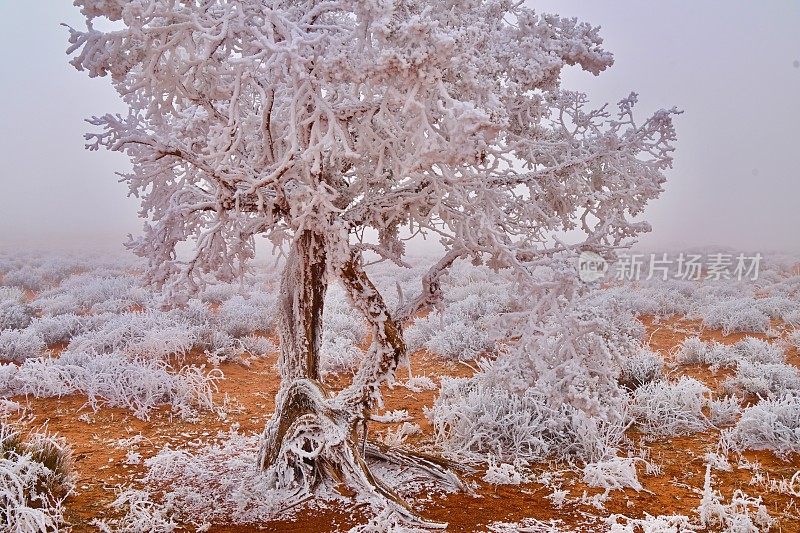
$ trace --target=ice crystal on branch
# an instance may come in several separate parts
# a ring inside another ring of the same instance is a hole
[[[149,258],[151,280],[163,283],[181,279],[193,287],[203,283],[203,272],[229,279],[253,253],[253,235],[264,235],[281,244],[306,227],[329,235],[332,244],[347,248],[347,234],[358,234],[366,226],[379,230],[382,242],[371,249],[391,258],[403,254],[397,227],[441,235],[448,248],[492,255],[497,265],[515,264],[548,251],[542,241],[552,231],[581,227],[590,235],[586,244],[600,249],[647,228],[628,219],[661,191],[662,172],[670,163],[673,111],[661,111],[641,122],[633,119],[634,94],[620,102],[617,111],[590,108],[586,95],[561,89],[558,76],[565,65],[577,65],[595,75],[613,64],[611,54],[602,49],[597,28],[569,19],[537,14],[512,2],[453,1],[448,9],[436,9],[417,1],[363,3],[353,1],[256,3],[243,1],[216,1],[202,7],[157,0],[138,2],[79,0],[88,28],[70,30],[72,65],[94,76],[108,76],[131,110],[127,116],[104,115],[90,120],[101,131],[87,135],[90,148],[104,147],[129,154],[134,170],[124,176],[134,194],[142,198],[142,215],[150,219],[143,236],[129,243],[136,252]],[[176,245],[190,240],[196,252],[187,261],[176,260]],[[121,29],[102,32],[91,23],[100,16],[117,22]]]

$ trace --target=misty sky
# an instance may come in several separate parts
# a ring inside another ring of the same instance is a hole
[[[596,103],[619,100],[633,90],[639,92],[641,112],[675,105],[686,112],[677,119],[678,141],[674,169],[668,173],[666,192],[649,209],[647,215],[655,230],[642,240],[645,246],[673,249],[684,246],[724,245],[753,251],[800,250],[800,167],[797,161],[800,137],[800,1],[688,0],[661,1],[607,0],[549,0],[530,3],[536,10],[576,17],[601,26],[606,48],[615,53],[616,65],[597,78],[575,70],[565,73],[564,86],[587,92]],[[129,167],[121,154],[84,151],[82,134],[91,127],[82,120],[88,116],[123,110],[107,78],[91,79],[71,67],[65,54],[68,33],[59,23],[80,24],[81,18],[69,1],[35,0],[20,2],[0,1],[0,98],[3,103],[0,136],[0,246],[116,244],[141,227],[135,199],[126,199],[127,189],[113,174]]]

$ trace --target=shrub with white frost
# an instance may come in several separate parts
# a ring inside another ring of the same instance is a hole
[[[254,291],[246,298],[240,295],[236,295],[227,300],[220,305],[216,322],[219,328],[235,337],[239,337],[258,332],[268,332],[272,330],[274,323],[275,303],[273,295],[266,293]]]
[[[406,330],[405,336],[409,351],[413,352],[423,348],[449,359],[465,361],[472,360],[493,348],[497,337],[502,335],[498,320],[502,315],[518,306],[515,302],[514,292],[510,281],[484,267],[475,267],[464,262],[454,265],[452,272],[444,277],[443,284],[446,290],[445,302],[441,310],[434,310],[426,316],[415,320],[414,324]]]
[[[59,343],[68,343],[72,337],[77,335],[85,330],[87,320],[79,316],[71,313],[48,316],[33,319],[29,328],[41,337],[48,346]]]
[[[180,318],[179,314],[156,311],[149,311],[142,313],[126,313],[108,316],[97,322],[87,321],[84,331],[72,338],[67,346],[69,351],[84,352],[108,353],[119,351],[136,357],[141,356],[159,358],[163,358],[173,354],[184,354],[190,350],[198,340],[196,330]]]
[[[103,269],[96,269],[91,272],[77,274],[64,280],[59,286],[41,293],[33,303],[37,307],[47,314],[61,314],[70,312],[77,313],[92,310],[94,306],[99,306],[92,312],[119,312],[127,309],[134,305],[146,305],[151,298],[151,293],[140,286],[137,277],[123,271],[103,271]]]
[[[634,391],[630,409],[630,413],[640,428],[647,433],[659,435],[679,435],[705,430],[708,426],[709,422],[703,412],[703,408],[707,403],[706,395],[710,392],[706,386],[697,380],[684,376],[674,383],[663,381],[649,383],[639,388]]]
[[[657,353],[646,350],[641,350],[633,355],[622,359],[621,372],[618,383],[629,390],[634,390],[639,387],[648,383],[664,379],[663,367],[664,363],[663,357]]]
[[[492,347],[493,343],[487,331],[466,317],[453,317],[451,321],[439,329],[435,329],[428,340],[423,344],[427,350],[450,359],[465,361],[474,359]],[[438,314],[433,313],[422,320],[438,321]]]
[[[323,317],[323,327],[320,354],[321,359],[320,363],[323,374],[347,371],[355,371],[363,357],[363,352],[359,346],[362,342],[367,331],[363,317],[357,309],[353,308],[347,300],[343,290],[339,286],[331,287],[326,296]]]
[[[202,367],[186,366],[176,370],[161,360],[130,360],[122,354],[86,354],[67,351],[57,359],[45,358],[28,359],[16,369],[11,365],[0,365],[0,395],[30,394],[37,397],[62,396],[78,392],[86,395],[90,406],[96,410],[102,405],[128,408],[135,416],[148,420],[150,411],[158,405],[170,405],[174,411],[184,418],[194,418],[198,409],[214,409],[213,395],[216,390],[216,381],[223,376],[219,370],[205,371]]]
[[[768,363],[750,362],[745,360],[738,363],[735,375],[725,380],[724,385],[727,391],[767,398],[781,397],[788,392],[796,391],[800,393],[800,369],[792,365],[780,363]]]
[[[627,488],[631,488],[638,492],[644,488],[638,480],[636,468],[636,462],[642,460],[638,458],[622,457],[615,456],[607,459],[586,464],[583,469],[583,480],[587,485],[605,489],[607,493],[612,490],[621,490]]]
[[[33,315],[33,309],[25,301],[24,296],[19,289],[0,286],[0,330],[9,329],[21,329],[27,327],[30,322]]]
[[[465,460],[479,462],[491,455],[502,461],[528,460],[539,461],[552,457],[562,459],[587,461],[600,460],[612,455],[614,447],[619,443],[626,428],[622,423],[589,416],[569,405],[549,406],[546,395],[533,388],[520,394],[499,387],[483,384],[480,375],[475,378],[442,378],[441,393],[427,414],[432,422],[436,444],[448,455]]]
[[[756,533],[760,531],[768,531],[775,521],[770,516],[760,497],[756,498],[749,497],[740,490],[735,490],[729,504],[724,504],[722,495],[712,487],[711,465],[709,464],[706,468],[702,498],[697,510],[701,527],[708,530],[715,530],[733,533]]]
[[[708,402],[710,414],[710,420],[713,425],[718,427],[734,423],[739,417],[742,411],[739,399],[735,396],[727,396],[723,398],[713,399]]]
[[[128,489],[122,491],[111,505],[112,509],[123,514],[118,518],[101,520],[96,518],[91,524],[104,533],[171,533],[178,528],[178,524],[174,519],[175,513],[171,506],[165,505],[152,501],[150,493],[142,490]]]
[[[738,450],[771,450],[782,455],[788,455],[794,453],[800,453],[800,393],[789,393],[780,398],[761,399],[758,403],[745,409],[736,425],[722,434],[724,438],[731,448]]]
[[[783,363],[785,360],[785,355],[782,349],[777,345],[767,341],[748,336],[730,346],[737,359],[748,361],[754,363],[767,363],[772,364]]]
[[[7,286],[17,287],[33,291],[38,291],[42,289],[46,286],[46,281],[39,271],[32,269],[27,266],[24,266],[17,270],[13,270],[6,273],[3,277],[3,284]]]
[[[796,330],[795,330],[789,335],[788,340],[789,342],[795,349],[800,350],[800,329]]]
[[[688,337],[682,343],[678,351],[677,358],[681,364],[691,364],[696,363],[710,365],[712,370],[716,371],[720,367],[732,367],[744,362],[759,364],[764,363],[781,363],[786,359],[783,351],[779,346],[763,340],[748,336],[732,345],[715,342],[704,342],[696,337]]]
[[[679,348],[677,355],[677,360],[683,364],[693,364],[705,362],[708,349],[708,345],[696,336],[692,336],[684,339]]]
[[[756,299],[743,297],[718,300],[699,307],[690,316],[694,318],[701,318],[706,328],[721,329],[725,335],[736,332],[766,333],[770,327],[770,317],[756,305]]]
[[[0,360],[4,361],[21,362],[28,358],[38,357],[42,354],[46,347],[44,340],[35,332],[28,329],[20,330],[9,330],[0,331]]]
[[[63,501],[70,493],[74,486],[71,451],[64,441],[48,434],[34,432],[25,437],[21,431],[2,420],[0,424],[0,523],[4,531],[23,533],[44,533],[65,528]]]

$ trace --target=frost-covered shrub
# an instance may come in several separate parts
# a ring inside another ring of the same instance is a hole
[[[722,495],[712,487],[711,465],[707,465],[703,491],[700,503],[695,512],[698,517],[694,520],[682,515],[662,515],[654,517],[647,514],[641,520],[615,514],[606,519],[609,533],[677,533],[707,531],[718,531],[728,533],[754,533],[769,531],[775,521],[769,514],[761,499],[750,497],[740,490],[734,490],[730,503],[724,504]]]
[[[138,277],[122,272],[104,272],[98,269],[92,272],[81,273],[70,277],[63,281],[60,286],[42,293],[33,303],[44,312],[56,314],[54,311],[79,313],[90,310],[96,305],[100,306],[93,312],[104,312],[109,310],[117,312],[125,308],[117,302],[123,302],[128,307],[135,304],[145,305],[149,298],[149,293],[138,285]],[[101,309],[105,305],[109,305],[112,309]]]
[[[677,355],[678,361],[684,364],[700,363],[710,365],[714,371],[720,367],[732,367],[744,362],[757,363],[782,363],[785,358],[783,351],[777,346],[768,342],[752,337],[746,337],[732,345],[713,342],[704,343],[696,337],[689,337],[683,341]]]
[[[639,387],[648,383],[661,380],[664,378],[663,368],[664,362],[663,358],[658,354],[647,350],[642,350],[637,353],[627,358],[623,359],[619,381],[620,385],[630,390],[634,390]]]
[[[800,329],[792,331],[788,337],[788,341],[795,349],[800,350]]]
[[[450,359],[471,360],[494,347],[496,338],[504,335],[497,319],[505,313],[518,307],[511,282],[483,267],[475,267],[460,261],[444,279],[444,287],[443,292],[445,299],[443,310],[432,312],[424,317],[417,319],[411,327],[406,329],[406,340],[409,350],[413,352],[424,348],[432,352]]]
[[[783,455],[795,453],[800,453],[800,393],[785,394],[782,398],[763,399],[754,405],[745,409],[736,425],[723,433],[723,437],[730,447],[737,450],[753,449],[758,450],[770,450]]]
[[[693,292],[697,288],[688,283],[677,280],[642,282],[633,287],[625,285],[619,285],[595,291],[588,299],[593,307],[597,308],[623,310],[636,315],[649,315],[661,317],[687,314],[694,296]]]
[[[702,319],[704,326],[715,329],[721,329],[725,335],[738,331],[745,332],[766,333],[770,327],[770,317],[757,306],[755,298],[736,298],[717,301],[699,307],[691,316]]]
[[[213,313],[208,305],[197,299],[190,299],[184,308],[180,310],[180,315],[189,325],[209,329],[215,318]]]
[[[695,364],[705,362],[708,349],[708,345],[697,337],[695,336],[685,338],[681,344],[677,354],[677,360],[683,364]]]
[[[22,329],[28,326],[33,315],[33,308],[25,303],[23,292],[16,288],[0,287],[0,330],[9,329]]]
[[[152,501],[150,493],[142,490],[128,489],[121,492],[110,507],[122,515],[118,518],[104,520],[96,519],[91,524],[103,533],[171,533],[178,529],[178,524],[174,519],[175,512],[170,506],[162,505]]]
[[[788,324],[794,327],[800,327],[800,309],[795,309],[797,310],[790,311],[786,313],[782,316],[783,321]]]
[[[0,395],[30,394],[37,397],[61,396],[77,392],[88,395],[88,404],[96,411],[102,405],[129,408],[138,418],[147,419],[151,410],[158,405],[169,405],[184,418],[194,417],[197,409],[214,409],[213,394],[216,390],[216,382],[223,375],[218,371],[205,372],[202,367],[186,366],[176,371],[162,360],[130,360],[122,354],[91,354],[66,351],[58,359],[44,358],[29,359],[17,368],[12,369],[10,365],[0,365]]]
[[[207,285],[198,296],[202,302],[209,303],[220,304],[243,292],[240,283],[215,283]]]
[[[596,461],[612,455],[613,449],[620,441],[625,428],[621,423],[589,417],[573,407],[563,404],[556,408],[549,406],[546,396],[534,389],[518,394],[499,387],[487,386],[479,378],[442,378],[441,393],[427,414],[433,424],[435,441],[448,455],[470,461],[483,461],[489,454],[503,461],[528,460],[538,461],[551,457],[571,460]]]
[[[272,352],[276,349],[275,345],[268,339],[264,337],[255,335],[250,335],[243,337],[237,339],[222,331],[212,331],[205,341],[205,353],[211,363],[216,366],[225,361],[236,361],[247,364],[242,358],[249,355],[251,356],[260,357]]]
[[[35,318],[30,324],[29,329],[35,332],[42,338],[47,345],[51,345],[59,343],[67,343],[74,336],[84,331],[85,327],[85,321],[80,316],[70,313],[65,314]]]
[[[252,524],[274,519],[279,512],[298,502],[291,492],[273,489],[267,473],[253,466],[257,461],[260,439],[259,435],[247,436],[231,433],[220,435],[222,443],[187,451],[164,448],[155,456],[144,461],[147,470],[142,480],[143,487],[159,487],[157,499],[155,491],[126,491],[121,494],[115,506],[127,513],[119,519],[109,520],[105,525],[108,531],[128,531],[132,533],[142,531],[170,531],[177,521],[197,524],[232,521],[238,524]]]
[[[163,358],[173,354],[186,354],[198,340],[196,330],[181,320],[179,314],[154,311],[148,311],[143,313],[127,313],[116,315],[104,316],[95,322],[87,321],[85,330],[70,340],[67,350],[81,352],[109,353],[117,351],[124,352],[132,356],[143,356]]]
[[[33,301],[33,306],[44,316],[54,316],[64,314],[69,314],[82,313],[83,311],[77,297],[71,294],[55,294],[48,296],[41,296]]]
[[[731,348],[734,354],[739,360],[743,360],[755,363],[783,363],[785,359],[784,351],[775,345],[763,340],[748,336],[732,345]]]
[[[494,344],[486,330],[476,325],[474,321],[466,317],[457,317],[440,329],[433,332],[429,339],[424,343],[424,347],[431,352],[441,355],[447,358],[465,361],[474,359],[491,348]],[[433,313],[424,320],[437,320]]]
[[[363,353],[359,345],[363,340],[367,330],[364,320],[360,313],[349,304],[342,289],[333,286],[326,297],[323,315],[323,330],[320,353],[320,363],[323,374],[347,371],[354,371],[363,357]]]
[[[46,347],[45,343],[42,338],[35,332],[28,329],[20,330],[9,330],[0,331],[0,360],[17,362],[21,362],[28,358],[36,357],[40,356]]]
[[[95,314],[100,313],[123,313],[131,310],[137,306],[137,303],[129,299],[116,299],[116,298],[93,304],[88,312]]]
[[[793,366],[781,363],[766,363],[752,362],[744,360],[738,363],[735,375],[724,382],[725,389],[732,392],[734,391],[766,398],[782,397],[788,391],[800,391],[800,370]]]
[[[267,355],[277,350],[277,346],[267,338],[259,335],[249,335],[239,339],[244,350],[251,355],[259,357]]]
[[[74,488],[71,451],[64,441],[43,433],[32,433],[25,439],[20,430],[0,420],[0,523],[5,531],[32,533],[58,531],[64,525],[62,501]]]
[[[653,516],[645,513],[643,518],[633,518],[618,514],[614,514],[605,519],[608,533],[636,533],[641,531],[643,533],[681,533],[699,531],[699,526],[693,525],[688,517],[684,515],[665,515]]]
[[[742,411],[739,401],[735,396],[726,396],[725,398],[713,399],[708,402],[710,414],[710,420],[713,425],[718,427],[734,423],[739,417]]]
[[[222,330],[235,337],[239,337],[258,332],[268,332],[272,330],[274,322],[274,312],[275,306],[274,297],[268,293],[252,292],[247,299],[240,295],[235,295],[220,305],[217,318],[217,325]]]
[[[701,527],[706,530],[712,530],[736,533],[746,533],[763,531],[768,531],[774,522],[760,498],[750,498],[740,490],[734,491],[730,504],[723,504],[721,494],[713,489],[711,475],[711,465],[709,464],[706,469],[702,499],[697,510]]]
[[[641,352],[642,342],[645,335],[645,325],[629,311],[621,308],[601,309],[603,308],[586,307],[589,302],[580,302],[579,307],[581,316],[586,320],[593,320],[596,324],[595,334],[603,339],[605,347],[612,355],[614,359],[624,360]]]
[[[11,302],[0,302],[0,330],[9,329],[22,329],[28,326],[31,320],[32,314],[32,309],[27,305]]]
[[[8,272],[3,277],[3,284],[7,286],[23,288],[32,291],[39,291],[45,287],[45,281],[40,272],[27,267],[22,267],[22,268]]]
[[[453,266],[444,279],[446,308],[455,314],[474,320],[501,314],[510,310],[514,307],[515,295],[512,284],[501,275],[485,267],[474,267],[462,261]]]
[[[608,459],[587,464],[583,467],[583,480],[588,486],[602,488],[608,491],[629,488],[639,491],[643,488],[638,479],[636,468],[636,462],[642,460],[637,458],[624,457],[619,457],[615,456]]]
[[[634,391],[630,409],[630,413],[639,427],[645,432],[660,435],[676,435],[701,431],[708,427],[708,420],[701,409],[707,404],[706,395],[709,391],[707,387],[697,380],[685,376],[673,384],[665,381],[652,382],[640,387]]]
[[[784,296],[772,296],[765,298],[759,298],[755,300],[756,306],[763,312],[772,319],[781,319],[786,320],[786,317],[798,311],[798,302]]]

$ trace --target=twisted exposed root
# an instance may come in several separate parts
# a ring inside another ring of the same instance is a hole
[[[404,499],[372,474],[361,453],[357,429],[360,418],[331,406],[328,393],[320,383],[310,380],[296,380],[278,395],[278,409],[265,430],[265,437],[260,454],[260,464],[269,474],[275,487],[295,488],[298,500],[305,494],[312,492],[326,479],[335,480],[341,487],[353,490],[358,494],[375,500],[377,504],[393,510],[407,522],[416,526],[436,529],[445,528],[446,524],[428,521],[418,516]],[[464,488],[463,484],[450,469],[450,464],[443,460],[424,455],[370,443],[366,448],[366,455],[381,460],[416,468],[456,488]]]
[[[367,442],[365,450],[366,457],[390,463],[413,468],[423,472],[432,478],[440,480],[457,490],[468,491],[469,489],[454,471],[459,471],[471,474],[474,470],[464,465],[457,464],[451,461],[435,456],[404,449],[391,447],[381,443]]]

